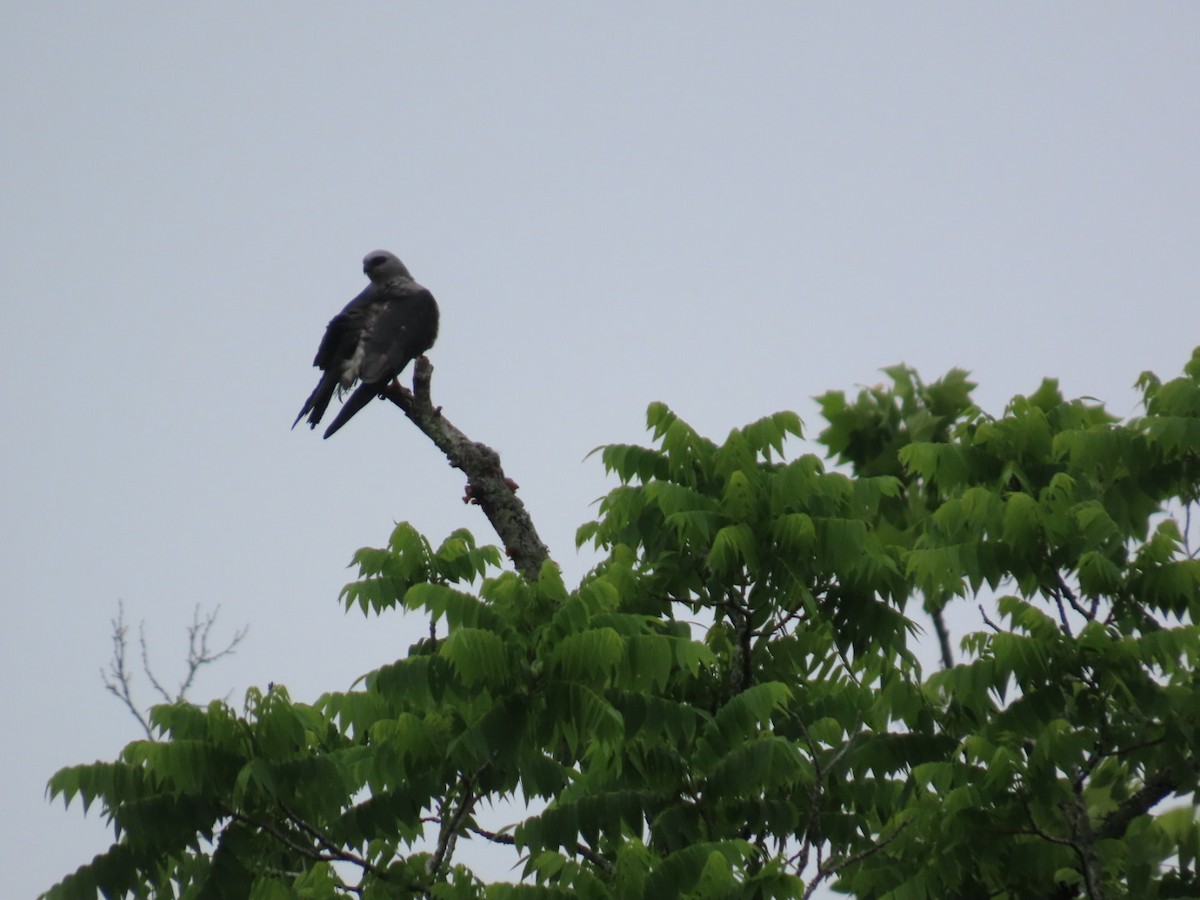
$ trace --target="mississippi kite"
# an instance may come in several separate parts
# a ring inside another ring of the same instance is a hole
[[[414,281],[404,264],[390,252],[380,250],[369,253],[363,260],[363,270],[371,283],[329,322],[313,363],[323,371],[320,381],[303,406],[292,427],[307,415],[310,428],[316,428],[335,392],[340,397],[356,384],[361,383],[343,404],[337,416],[323,435],[328,438],[377,395],[381,394],[409,363],[431,347],[438,334],[439,308],[430,292]]]

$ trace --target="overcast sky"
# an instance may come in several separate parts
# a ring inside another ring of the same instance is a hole
[[[1175,375],[1200,339],[1200,5],[1193,3],[705,3],[503,4],[329,3],[6,3],[0,37],[1,296],[4,307],[1,580],[6,616],[0,647],[7,732],[0,781],[4,889],[16,898],[38,893],[110,843],[102,818],[45,802],[44,783],[59,766],[113,757],[140,729],[100,684],[118,599],[134,624],[144,619],[160,678],[177,681],[192,609],[220,605],[223,634],[251,625],[240,652],[202,675],[192,697],[201,702],[275,680],[308,701],[403,653],[419,624],[343,613],[336,600],[354,549],[385,542],[394,521],[409,520],[436,542],[460,525],[493,542],[479,509],[461,504],[463,479],[394,407],[375,403],[332,439],[289,426],[316,380],[310,362],[326,322],[363,284],[360,257],[377,246],[395,251],[442,305],[433,395],[455,425],[496,448],[570,581],[593,561],[573,549],[573,534],[610,483],[588,451],[602,442],[643,440],[644,406],[661,399],[712,438],[774,410],[795,409],[819,432],[812,395],[877,382],[880,367],[905,360],[931,380],[955,365],[971,369],[988,410],[1056,375],[1068,394],[1100,397],[1122,416],[1137,413],[1131,382],[1144,369]]]

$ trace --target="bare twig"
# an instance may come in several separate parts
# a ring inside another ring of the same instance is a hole
[[[516,495],[517,485],[503,473],[498,453],[486,445],[472,441],[442,415],[441,408],[433,406],[430,390],[433,367],[426,357],[420,357],[414,365],[413,391],[408,390],[395,381],[382,394],[404,411],[410,420],[446,455],[452,466],[461,470],[468,478],[467,494],[464,501],[479,505],[493,527],[517,569],[529,580],[537,580],[542,564],[549,560],[549,549],[541,540],[523,503]]]
[[[123,601],[118,601],[118,617],[111,621],[112,629],[113,656],[110,661],[108,671],[101,670],[102,679],[106,689],[124,703],[146,733],[147,738],[153,740],[153,731],[148,721],[134,701],[132,695],[131,676],[126,665],[127,653],[127,638],[128,628],[124,621]]]
[[[574,849],[575,853],[604,871],[612,871],[612,863],[582,844],[577,842]],[[491,842],[508,846],[515,846],[515,838],[511,835],[488,831],[477,826],[468,826],[468,831]]]
[[[467,829],[471,832],[491,842],[511,846],[515,846],[515,839],[512,835],[489,831],[476,826],[471,826]]]
[[[209,636],[220,612],[219,605],[201,621],[199,604],[194,609],[192,625],[188,627],[189,649],[187,659],[188,671],[177,693],[177,699],[182,699],[191,687],[199,668],[234,653],[248,632],[249,625],[242,626],[222,649],[214,652],[209,650]]]
[[[1056,572],[1057,582],[1057,589],[1075,611],[1089,621],[1095,618],[1095,609],[1098,605],[1091,610],[1087,609],[1079,603],[1074,593],[1067,584],[1065,580],[1062,576],[1061,572]]]
[[[145,634],[145,625],[144,621],[139,624],[139,641],[144,672],[151,685],[162,698],[164,702],[169,704],[175,702],[175,698],[162,686],[155,676],[148,659],[148,645]]]
[[[1055,601],[1058,610],[1060,621],[1064,631],[1069,638],[1074,637],[1069,621],[1066,608],[1063,602],[1063,597],[1057,589],[1051,589],[1050,593]]]
[[[150,661],[144,622],[139,623],[139,642],[143,673],[153,689],[166,704],[182,702],[193,685],[198,671],[201,667],[233,653],[248,633],[248,626],[242,626],[224,647],[215,651],[209,648],[209,637],[219,614],[220,606],[202,618],[198,605],[194,612],[192,624],[188,628],[189,648],[186,659],[186,673],[176,692],[168,691],[154,673]],[[154,740],[153,729],[133,698],[132,687],[133,676],[128,667],[128,627],[124,620],[123,603],[119,602],[118,617],[112,621],[113,656],[106,671],[101,672],[105,688],[123,702],[141,726],[149,739]]]
[[[901,823],[891,835],[886,838],[882,838],[869,847],[847,857],[832,857],[827,861],[820,865],[817,873],[807,887],[803,896],[804,900],[808,900],[813,894],[822,881],[827,879],[846,867],[869,857],[882,850],[897,839],[913,820],[909,819]]]
[[[851,661],[847,655],[844,648],[840,646],[835,646],[836,651],[844,667],[846,674],[856,686],[862,688],[862,681],[855,672]]]
[[[983,621],[989,628],[998,633],[1002,632],[1003,629],[988,616],[981,602],[977,605]]]

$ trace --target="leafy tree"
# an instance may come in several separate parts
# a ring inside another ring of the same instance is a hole
[[[1176,897],[1200,895],[1200,830],[1196,816],[1200,565],[1188,529],[1200,492],[1200,349],[1176,380],[1140,377],[1145,415],[1120,422],[1095,402],[1065,399],[1051,380],[993,417],[974,406],[965,372],[927,384],[904,366],[887,370],[890,385],[818,398],[828,425],[819,437],[837,469],[813,455],[783,455],[802,427],[796,414],[778,413],[731,432],[721,444],[700,435],[660,403],[647,410],[652,446],[607,445],[599,457],[619,481],[577,538],[603,549],[606,558],[573,589],[566,587],[490,449],[466,440],[430,403],[428,363],[418,366],[415,395],[395,388],[391,397],[469,477],[468,495],[487,513],[517,571],[504,571],[503,552],[459,530],[436,546],[403,523],[383,547],[357,551],[358,576],[341,599],[369,614],[407,610],[430,618],[430,635],[366,676],[360,688],[297,704],[281,686],[247,692],[244,706],[167,704],[151,711],[156,739],[131,742],[113,762],[64,768],[51,779],[51,794],[100,806],[120,834],[115,846],[53,887],[47,896],[320,897],[807,897],[823,882],[860,897]],[[523,865],[524,884],[485,883],[466,863],[465,841],[504,844]],[[943,635],[943,667],[925,674],[912,649],[930,615]],[[480,824],[481,810],[508,798],[520,808],[515,826],[492,832]],[[946,621],[969,622],[956,652]]]

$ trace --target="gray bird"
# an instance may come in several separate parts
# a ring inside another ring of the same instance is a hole
[[[439,315],[437,303],[429,291],[414,281],[404,264],[391,252],[378,250],[364,256],[363,269],[371,283],[329,322],[313,363],[323,374],[293,424],[293,428],[307,415],[311,429],[318,424],[335,392],[340,397],[356,384],[361,383],[343,404],[337,416],[323,435],[328,439],[372,399],[381,394],[409,363],[432,347],[437,336]]]

